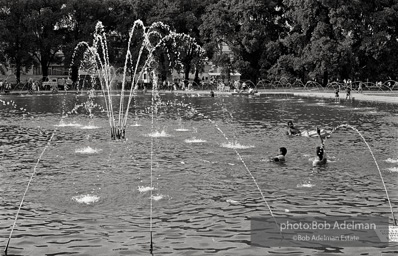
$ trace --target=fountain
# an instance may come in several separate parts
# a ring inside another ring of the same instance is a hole
[[[196,54],[199,58],[203,58],[204,50],[189,36],[171,31],[169,27],[161,22],[157,22],[148,27],[144,26],[141,20],[137,20],[130,31],[129,36],[126,55],[123,70],[122,82],[119,101],[118,113],[117,114],[112,99],[116,74],[115,70],[109,62],[107,39],[102,23],[98,22],[96,26],[92,47],[86,42],[79,43],[75,49],[74,58],[76,58],[76,53],[83,50],[83,57],[80,67],[90,75],[93,82],[95,85],[96,78],[99,81],[104,98],[110,126],[112,139],[125,139],[125,134],[130,106],[134,93],[138,88],[139,84],[142,80],[143,74],[146,73],[151,78],[153,91],[156,91],[158,87],[157,82],[158,76],[156,54],[161,51],[166,53],[169,61],[169,68],[172,69],[177,65],[182,65],[179,59],[181,54],[179,50],[186,44],[191,47],[191,54]],[[141,39],[141,44],[137,58],[134,61],[131,47],[134,36]],[[133,70],[131,77],[131,83],[129,91],[125,96],[127,88],[127,72],[129,65]],[[146,53],[146,59],[142,64],[141,61]],[[127,102],[127,106],[124,106],[126,96],[128,96]],[[137,34],[140,27],[142,34]]]

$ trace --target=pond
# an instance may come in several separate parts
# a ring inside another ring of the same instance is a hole
[[[395,212],[398,199],[396,188],[398,184],[398,111],[396,106],[355,101],[335,103],[331,100],[301,98],[284,95],[254,97],[220,96],[212,98],[207,95],[187,94],[163,94],[154,114],[151,110],[151,97],[147,95],[134,96],[125,141],[112,140],[102,97],[95,97],[92,119],[84,108],[75,108],[87,101],[86,95],[64,95],[0,96],[0,190],[2,195],[0,209],[0,247],[5,247],[21,200],[33,171],[34,175],[25,197],[8,250],[9,255],[149,255],[151,231],[154,255],[326,255],[398,255],[398,246],[391,244],[385,247],[301,248],[256,247],[250,245],[250,218],[271,215],[260,193],[259,188],[275,216],[385,216],[392,223],[391,212],[378,170],[370,152],[360,136],[353,129],[339,128],[324,143],[330,161],[323,167],[312,167],[315,149],[320,144],[319,137],[286,136],[287,121],[291,119],[300,130],[313,130],[318,126],[329,131],[343,123],[357,128],[369,144],[379,165]],[[286,163],[281,164],[269,162],[268,158],[277,154],[280,147],[287,147]]]

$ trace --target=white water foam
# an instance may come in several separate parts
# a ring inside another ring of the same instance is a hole
[[[162,137],[169,137],[172,135],[167,134],[164,130],[160,132],[156,131],[147,135],[147,136],[152,137],[157,137],[155,138]]]
[[[92,148],[89,146],[86,147],[78,149],[75,150],[75,153],[84,154],[94,154],[99,152],[103,150],[101,149],[96,149]]]
[[[308,131],[306,130],[301,133],[301,136],[308,137],[315,137],[320,136],[318,135],[316,130],[312,130]],[[321,136],[329,135],[331,131],[327,131],[327,130],[322,129],[320,130]]]
[[[229,199],[227,199],[226,202],[232,204],[239,204],[239,202],[235,200]]]
[[[155,188],[151,187],[147,186],[149,187],[139,186],[138,189],[140,193],[149,192],[147,191],[155,190],[153,189]]]
[[[299,188],[303,187],[308,188],[314,187],[315,185],[308,182],[309,183],[305,183],[299,184],[296,186]]]
[[[83,125],[76,123],[64,123],[62,120],[58,125],[54,125],[54,126],[59,127],[79,127]]]
[[[392,167],[394,168],[389,168],[387,169],[391,172],[398,172],[398,168],[396,167]]]
[[[159,200],[163,199],[164,196],[162,194],[158,195],[160,194],[156,195],[153,195],[152,198],[154,201],[159,201]]]
[[[100,127],[92,125],[88,125],[86,126],[82,126],[81,129],[88,129],[86,130],[95,129],[99,129]]]
[[[224,143],[220,145],[223,147],[233,149],[246,149],[253,148],[255,147],[251,145],[245,146],[247,145],[241,145],[240,143],[236,142],[227,142],[229,143]]]
[[[385,160],[386,162],[391,163],[398,163],[398,159],[387,158],[389,159]]]
[[[194,137],[195,138],[187,139],[184,141],[187,143],[204,143],[208,141],[202,139],[198,139]]]
[[[176,129],[175,130],[175,131],[186,132],[190,131],[190,129],[184,128],[178,128]]]
[[[72,201],[73,200],[79,203],[83,203],[88,205],[89,204],[95,203],[99,201],[100,197],[95,195],[85,194],[87,195],[80,195],[72,197]]]

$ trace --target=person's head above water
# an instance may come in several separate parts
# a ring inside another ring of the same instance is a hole
[[[293,127],[294,126],[292,121],[288,121],[288,123],[287,123],[289,127]]]
[[[322,160],[324,155],[324,149],[319,146],[316,148],[316,153],[320,160]]]
[[[285,156],[287,153],[287,149],[284,147],[282,147],[278,150],[280,150],[281,155]]]

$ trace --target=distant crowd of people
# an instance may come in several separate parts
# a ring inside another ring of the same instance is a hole
[[[14,86],[14,89],[13,87],[7,80],[6,78],[3,82],[3,80],[0,80],[0,92],[2,92],[7,93],[16,88],[20,90],[28,90],[29,93],[33,93],[37,91],[46,90],[50,90],[54,92],[58,91],[59,89],[63,90],[67,90],[71,88],[73,85],[73,81],[69,78],[65,78],[61,77],[63,78],[54,78],[53,81],[49,81],[49,78],[44,81],[40,79],[38,80],[34,80],[31,78],[27,79],[25,83],[19,83],[19,87]]]

